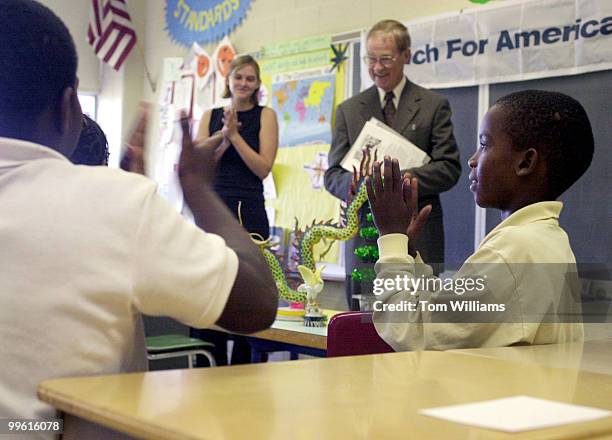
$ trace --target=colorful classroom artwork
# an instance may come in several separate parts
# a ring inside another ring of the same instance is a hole
[[[189,0],[166,0],[166,30],[172,40],[178,44],[189,47],[194,43],[212,43],[230,34],[242,21],[246,16],[249,9],[251,0]]]
[[[300,39],[268,44],[262,47],[261,53],[263,58],[278,58],[299,54],[302,58],[306,54],[324,49],[328,50],[332,42],[332,38],[331,35],[322,35],[320,36],[308,37]]]
[[[182,137],[179,122],[181,111],[186,111],[192,120],[193,126],[196,130],[203,113],[208,109],[224,105],[225,100],[221,97],[225,86],[225,78],[229,71],[229,66],[235,55],[235,51],[229,39],[224,36],[211,57],[198,43],[193,43],[185,58],[173,57],[163,59],[161,84],[159,96],[158,130],[159,136],[158,147],[155,153],[158,159],[154,177],[158,184],[158,191],[165,198],[180,212],[184,212],[185,207],[179,182],[177,176],[177,169]]]
[[[217,46],[213,54],[209,55],[200,45],[194,43],[184,60],[181,71],[181,75],[192,75],[195,80],[195,94],[192,105],[191,114],[195,122],[199,121],[203,113],[208,109],[225,105],[228,101],[222,97],[225,87],[226,81],[225,77],[229,69],[229,66],[235,55],[235,51],[229,39],[226,36]]]
[[[224,37],[221,42],[217,46],[213,54],[214,68],[213,86],[214,94],[214,106],[216,107],[224,104],[223,97],[222,97],[225,90],[226,80],[227,76],[229,75],[231,63],[236,56],[236,52],[231,43],[228,37]]]
[[[277,113],[279,121],[279,146],[286,147],[314,143],[331,143],[331,125],[332,109],[334,97],[335,75],[331,74],[272,83],[271,104]]]
[[[189,52],[186,57],[184,62],[185,68],[190,70],[195,74],[196,88],[199,91],[203,90],[205,86],[209,83],[213,75],[213,65],[214,61],[210,55],[197,43],[193,43]]]
[[[312,189],[317,190],[321,190],[324,186],[324,174],[328,167],[328,153],[323,151],[324,152],[318,152],[313,161],[303,166],[309,175],[311,180],[311,185]]]
[[[190,111],[193,105],[194,91],[194,75],[184,69],[185,65],[183,58],[165,58],[163,61],[161,86],[159,97],[159,145],[156,152],[157,162],[154,174],[154,178],[158,184],[158,192],[180,213],[183,209],[183,197],[177,175],[177,170],[181,141],[181,133],[178,124],[178,115],[180,110]]]
[[[280,148],[272,171],[278,197],[274,200],[267,200],[266,205],[275,208],[275,226],[280,226],[290,231],[294,229],[296,218],[301,229],[315,221],[339,220],[339,200],[333,197],[323,189],[313,189],[313,182],[317,181],[322,185],[323,170],[326,166],[326,158],[329,148],[329,144],[310,144],[292,148]],[[323,261],[327,263],[337,263],[339,256],[338,244],[334,244],[325,257],[316,261]],[[327,244],[319,244],[315,250],[316,255],[323,253],[327,248]],[[320,167],[319,171],[310,170],[306,167],[314,164],[313,168]],[[319,174],[320,178],[313,178],[313,174]]]
[[[266,201],[266,206],[275,209],[275,229],[283,228],[286,233],[293,231],[297,219],[301,230],[315,221],[339,220],[339,201],[324,190],[323,177],[327,164],[326,158],[331,140],[333,106],[344,100],[344,63],[330,73],[332,52],[330,48],[331,37],[317,37],[266,46],[262,49],[262,59],[258,59],[261,69],[263,86],[267,89],[268,105],[276,110],[279,123],[280,138],[279,147],[286,147],[279,149],[272,172],[277,193],[277,199]],[[330,242],[317,244],[314,251],[317,259],[328,265],[339,263],[341,250],[336,242],[329,248]],[[288,248],[292,243],[287,234],[280,234],[285,238],[282,253],[287,260]]]

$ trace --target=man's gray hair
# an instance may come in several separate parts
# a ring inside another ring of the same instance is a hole
[[[411,39],[407,29],[401,22],[394,20],[388,19],[377,22],[370,30],[367,35],[368,40],[373,34],[383,34],[392,35],[400,53],[411,48]]]

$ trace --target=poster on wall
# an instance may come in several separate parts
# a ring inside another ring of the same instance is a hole
[[[229,66],[235,55],[234,47],[226,36],[218,45],[212,57],[199,45],[194,42],[185,58],[171,57],[163,59],[161,84],[159,98],[159,143],[156,153],[158,158],[155,173],[159,193],[180,212],[184,212],[185,207],[179,182],[177,176],[178,161],[181,147],[182,134],[179,124],[179,115],[181,110],[185,110],[192,120],[194,137],[203,113],[210,108],[223,105],[225,100],[221,98],[225,85],[225,78],[229,72]]]
[[[223,102],[223,94],[225,90],[227,77],[230,72],[230,67],[231,63],[236,56],[236,52],[228,37],[224,37],[220,43],[216,47],[213,55],[214,65],[213,89],[215,94],[213,103]]]
[[[279,123],[280,138],[278,154],[272,171],[277,191],[277,200],[268,200],[267,205],[275,209],[275,226],[283,228],[287,231],[293,231],[296,219],[301,229],[315,221],[338,221],[340,202],[324,189],[322,180],[327,164],[327,157],[331,136],[333,105],[344,100],[343,91],[344,66],[330,73],[332,53],[330,49],[331,37],[323,36],[265,46],[262,50],[263,58],[259,60],[262,76],[262,81],[268,92],[268,105],[276,110]],[[329,250],[327,242],[315,250],[316,255],[328,264],[328,269],[339,261],[340,252],[337,242]]]
[[[329,74],[322,70],[302,72],[291,75],[276,75],[272,82],[271,103],[278,116],[279,124],[279,147],[288,147],[313,143],[324,143],[329,144],[331,140],[331,122],[335,85],[335,74]]]
[[[163,60],[162,77],[159,99],[159,124],[160,136],[159,146],[156,152],[157,164],[155,171],[155,179],[158,183],[158,192],[180,213],[183,209],[183,198],[177,174],[178,160],[180,152],[181,139],[181,131],[178,125],[178,117],[179,111],[184,109],[190,111],[193,105],[195,83],[193,74],[187,73],[183,70],[184,62],[183,58],[167,58]]]
[[[203,113],[210,108],[224,106],[229,102],[223,96],[227,76],[231,62],[235,56],[235,51],[229,39],[225,37],[217,46],[212,56],[197,43],[193,43],[190,50],[181,64],[180,76],[193,78],[195,84],[193,100],[186,108],[197,125]]]
[[[214,59],[199,45],[194,42],[182,65],[182,71],[185,73],[193,74],[195,81],[195,89],[193,106],[191,110],[191,114],[193,119],[199,120],[205,109],[211,106],[214,102],[214,91],[212,86],[214,74]]]
[[[187,55],[184,62],[184,66],[195,74],[196,84],[196,88],[199,92],[207,85],[211,78],[213,73],[213,60],[206,50],[202,48],[199,44],[193,43],[188,54]]]
[[[272,171],[277,191],[277,200],[268,201],[267,205],[275,209],[275,226],[280,226],[292,232],[297,219],[298,225],[302,230],[314,221],[319,222],[330,220],[334,222],[339,220],[340,205],[339,200],[331,196],[322,186],[322,178],[327,165],[327,155],[329,148],[329,144],[310,144],[287,148],[280,148]],[[337,263],[339,259],[339,249],[336,243],[326,254],[323,260],[328,263]],[[319,255],[327,248],[328,244],[317,246],[315,254]]]

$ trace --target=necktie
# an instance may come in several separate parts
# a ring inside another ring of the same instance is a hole
[[[395,117],[396,113],[396,109],[393,101],[394,97],[393,91],[389,91],[391,92],[386,92],[385,96],[385,100],[383,110],[383,114],[386,126],[392,127]]]

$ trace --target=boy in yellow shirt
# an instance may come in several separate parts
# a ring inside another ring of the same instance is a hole
[[[499,99],[484,117],[477,150],[468,162],[470,169],[470,186],[478,206],[502,210],[502,222],[486,236],[476,251],[453,277],[444,280],[433,277],[431,270],[410,245],[427,219],[430,206],[417,211],[418,184],[416,179],[401,176],[398,161],[385,156],[383,172],[380,163],[374,163],[372,177],[366,182],[370,204],[380,235],[378,242],[380,257],[376,265],[377,277],[374,284],[375,301],[373,319],[379,335],[396,350],[443,349],[555,343],[581,339],[583,335],[579,282],[575,259],[566,233],[559,226],[558,219],[563,204],[555,200],[585,173],[591,162],[594,149],[592,129],[584,108],[574,99],[560,93],[530,90],[511,94]]]

